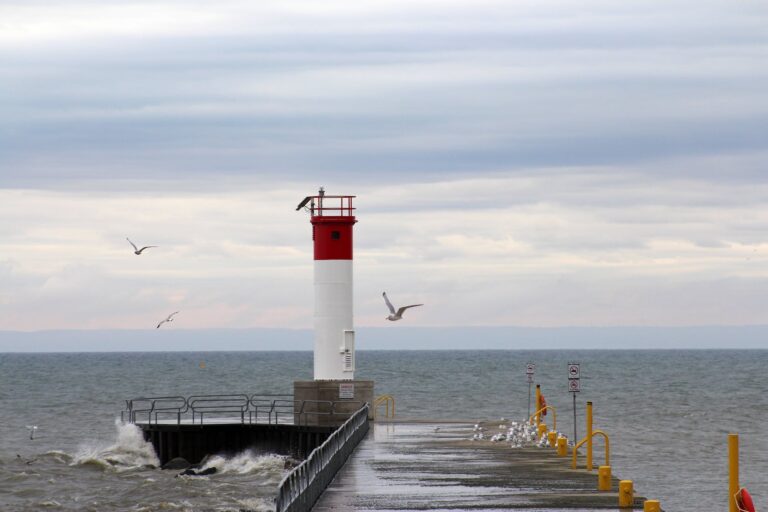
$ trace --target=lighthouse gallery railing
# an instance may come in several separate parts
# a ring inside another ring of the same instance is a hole
[[[369,406],[367,403],[343,424],[321,445],[313,451],[308,458],[287,475],[280,483],[276,500],[276,512],[309,512],[315,503],[358,444],[365,436],[369,430],[368,415]]]

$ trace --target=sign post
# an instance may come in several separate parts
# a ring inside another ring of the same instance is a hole
[[[526,372],[529,391],[528,396],[528,419],[531,415],[531,386],[534,381],[535,364],[531,363],[527,363],[526,368]]]
[[[576,393],[580,392],[580,363],[568,363],[568,376],[569,392],[571,392],[573,396],[573,407],[574,421],[573,425],[574,429],[574,446],[578,443],[577,430],[576,403]]]

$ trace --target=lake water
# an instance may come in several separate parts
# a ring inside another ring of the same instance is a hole
[[[582,391],[577,397],[577,423],[580,437],[584,434],[584,402],[593,401],[595,426],[610,434],[613,472],[622,478],[634,480],[637,493],[660,500],[666,511],[727,510],[727,433],[741,434],[741,481],[755,496],[758,509],[768,507],[768,399],[764,374],[768,364],[768,351],[363,351],[357,353],[357,377],[376,380],[376,394],[390,393],[396,397],[398,417],[476,420],[525,417],[528,410],[528,386],[525,380],[525,362],[536,362],[536,382],[540,384],[549,404],[558,408],[558,430],[570,436],[573,430],[572,396],[567,392],[566,364],[572,361],[581,362]],[[291,393],[294,379],[312,379],[311,352],[178,352],[172,353],[0,354],[0,511],[44,510],[147,511],[271,510],[274,491],[285,471],[281,457],[247,453],[228,459],[213,459],[219,473],[203,478],[175,478],[175,473],[151,468],[157,461],[134,427],[116,424],[125,399],[143,395],[181,395],[223,393]],[[596,463],[602,461],[602,441],[597,441]],[[31,440],[27,425],[39,426]]]

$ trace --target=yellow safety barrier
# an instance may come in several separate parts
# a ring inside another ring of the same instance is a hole
[[[562,457],[563,456],[567,456],[567,438],[561,436],[557,438],[557,455]]]
[[[611,491],[611,466],[600,466],[598,469],[598,491]]]
[[[545,411],[552,411],[553,415],[553,430],[557,430],[557,417],[556,408],[550,405],[546,405],[540,409],[530,416],[529,421],[530,425],[534,423],[534,419],[536,419],[536,423],[538,426],[541,422],[540,419],[540,415]]]
[[[586,425],[587,432],[586,436],[587,440],[587,468],[590,472],[593,467],[593,440],[592,442],[593,434],[593,409],[592,402],[588,400],[586,407]],[[605,465],[608,465],[607,461]]]
[[[619,493],[618,497],[619,503],[619,508],[629,508],[633,507],[634,498],[633,483],[631,480],[621,480],[619,484]]]
[[[547,436],[548,442],[550,447],[555,448],[556,448],[557,431],[548,431]]]
[[[644,503],[644,509],[643,507],[644,512],[661,512],[660,502],[657,500],[646,500]]]
[[[395,416],[395,400],[393,396],[388,394],[379,396],[375,399],[374,404],[374,421],[378,415],[379,406],[384,405],[385,407],[385,417],[389,418]],[[391,407],[391,413],[390,410],[390,405]]]
[[[547,425],[543,423],[540,423],[537,429],[538,436],[539,440],[545,436],[548,429]]]
[[[609,438],[607,434],[600,430],[594,430],[592,433],[592,437],[599,435],[603,436],[605,443],[605,466],[610,466],[610,443]],[[577,459],[578,449],[591,438],[584,438],[575,445],[573,449],[572,456],[572,468],[575,469],[577,468]],[[592,461],[587,461],[587,469],[591,471],[590,462]]]
[[[729,512],[738,512],[739,508],[736,499],[736,495],[738,492],[740,487],[739,482],[739,441],[738,434],[728,434],[728,441],[729,467]]]

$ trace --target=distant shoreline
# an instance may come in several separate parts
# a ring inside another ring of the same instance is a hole
[[[634,327],[363,327],[357,329],[357,351],[482,350],[697,350],[768,349],[768,325],[748,326]],[[0,353],[145,352],[222,352],[235,351],[304,352],[313,350],[313,333],[311,329],[278,329],[274,328],[185,330],[170,328],[166,330],[98,330],[0,331]]]

